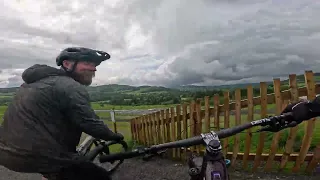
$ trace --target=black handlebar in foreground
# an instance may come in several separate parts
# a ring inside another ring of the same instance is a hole
[[[99,161],[102,163],[111,161],[127,159],[131,158],[150,153],[155,153],[162,150],[170,148],[177,148],[193,146],[197,145],[204,144],[202,136],[196,136],[187,139],[156,145],[141,149],[136,149],[132,151],[128,152],[124,152],[107,155],[101,155]],[[262,119],[243,124],[241,125],[215,132],[217,136],[221,139],[237,134],[247,129],[257,126],[267,126],[258,131],[269,131],[276,132],[288,127],[289,122],[286,121],[285,118],[293,115],[290,113],[286,113],[281,115]]]

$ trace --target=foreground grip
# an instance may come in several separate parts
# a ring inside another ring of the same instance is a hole
[[[121,145],[123,150],[125,151],[129,150],[127,149],[129,148],[127,143],[123,140],[121,141],[110,141],[106,142],[106,145],[109,146],[115,144],[120,144]]]
[[[122,145],[122,149],[125,151],[129,150],[128,149],[128,146],[126,142],[124,141],[119,141],[121,142],[115,141],[110,141],[103,143],[102,143],[98,141],[98,145],[95,146],[93,150],[89,151],[85,156],[88,160],[93,161],[96,157],[97,156],[102,153],[107,154],[111,153],[110,152],[109,147],[111,145],[118,144]]]

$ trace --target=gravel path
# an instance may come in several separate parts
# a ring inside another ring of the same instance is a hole
[[[187,172],[188,168],[187,167],[176,162],[171,161],[166,159],[155,158],[149,162],[145,162],[140,159],[131,159],[127,160],[123,163],[119,169],[113,176],[113,180],[176,180],[189,179]],[[286,180],[315,180],[320,178],[320,176],[314,177],[299,175],[294,175],[274,173],[259,173],[253,174],[241,171],[240,167],[239,169],[231,172],[230,175],[231,179],[244,180],[252,180],[256,179],[263,180],[273,180],[277,179]],[[6,169],[0,166],[0,180],[41,180],[41,176],[37,174],[22,174],[13,172]]]

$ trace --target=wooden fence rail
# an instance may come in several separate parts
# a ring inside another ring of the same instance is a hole
[[[234,95],[235,99],[231,103],[229,90],[223,93],[224,104],[219,104],[220,95],[208,96],[203,99],[197,99],[189,104],[185,103],[181,105],[138,117],[131,120],[131,130],[133,139],[142,144],[147,145],[169,142],[192,137],[211,130],[218,130],[234,126],[257,119],[267,117],[268,104],[275,104],[275,114],[280,114],[282,110],[288,103],[298,101],[300,96],[306,96],[310,100],[314,98],[316,94],[320,93],[320,85],[315,83],[312,71],[306,71],[304,75],[305,79],[305,87],[298,88],[296,74],[289,75],[289,89],[284,91],[280,91],[281,83],[280,79],[273,79],[274,90],[274,94],[267,94],[267,83],[263,82],[260,83],[260,97],[253,97],[253,88],[250,84],[247,88],[246,99],[241,100],[241,89],[236,89]],[[275,133],[263,132],[258,134],[254,134],[254,128],[222,140],[223,152],[227,158],[231,159],[231,166],[234,167],[237,161],[242,160],[242,165],[246,170],[251,162],[252,171],[256,171],[264,163],[264,171],[281,170],[289,169],[293,172],[299,172],[304,171],[310,173],[316,168],[320,161],[320,128],[320,123],[316,123],[315,118],[302,123],[298,126]],[[202,154],[204,147],[200,146],[193,146],[189,148],[177,149],[172,149],[168,155],[172,158],[177,159],[185,159],[188,150],[195,151]],[[260,114],[255,114],[255,108],[260,104]],[[210,98],[213,98],[214,106],[210,107]],[[247,108],[247,114],[241,114],[241,110]],[[235,112],[234,115],[230,115],[231,110]],[[204,107],[200,106],[204,100]],[[318,126],[318,132],[314,131]]]

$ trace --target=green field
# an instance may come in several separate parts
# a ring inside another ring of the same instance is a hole
[[[116,123],[117,131],[118,132],[124,135],[126,143],[127,142],[129,146],[130,147],[134,146],[133,145],[131,133],[130,123],[128,122],[118,122]],[[119,145],[114,145],[110,146],[110,151],[113,152],[118,152],[120,150],[121,146]],[[114,127],[113,123],[109,121],[105,121],[105,124],[107,124],[109,128],[113,130],[114,132]]]
[[[174,106],[175,105],[148,105],[134,106],[130,106],[112,105],[108,105],[100,106],[100,104],[98,103],[91,103],[93,109],[98,110],[113,110],[111,109],[120,110],[133,110],[137,109],[142,110],[147,109],[162,108],[166,108]],[[127,120],[131,119],[137,116],[138,115],[128,114],[124,114],[126,115],[115,113],[116,119]],[[97,115],[102,118],[107,119],[111,118],[110,117],[110,113],[106,112],[97,112]],[[2,119],[2,117],[6,108],[6,106],[0,106],[0,119]]]
[[[137,106],[115,105],[107,105],[109,104],[101,106],[99,103],[93,102],[95,103],[91,103],[93,109],[98,110],[109,110],[113,109],[118,110],[125,110],[142,109],[148,109],[161,108],[165,108],[175,106],[171,104],[172,105],[143,105]]]
[[[275,104],[267,104],[267,109],[272,109],[276,107]],[[261,105],[258,105],[254,106],[254,109],[259,110],[261,109]],[[244,108],[242,109],[246,109],[248,108]]]
[[[7,107],[5,106],[0,106],[0,124],[2,122],[2,118],[5,111]]]
[[[112,109],[112,108],[121,110],[138,109],[149,109],[156,108],[171,107],[167,105],[165,106],[117,106],[105,105],[105,107],[99,109]],[[131,140],[131,136],[130,125],[128,122],[117,122],[117,130],[125,135],[126,140]],[[320,121],[317,119],[316,124],[314,131],[312,143],[310,148],[313,149],[320,141]],[[294,146],[294,150],[297,151],[301,148],[300,147],[304,133],[304,126],[302,123],[299,128]],[[287,140],[289,130],[283,130],[282,133],[281,138],[279,142],[279,147],[278,151],[279,153],[284,151],[284,147]],[[110,114],[107,112],[98,112],[97,113],[112,130],[114,125],[110,121]],[[267,153],[269,152],[273,136],[273,133],[267,133],[266,139],[265,141],[264,152]],[[259,141],[259,137],[258,133],[253,133],[252,138],[252,142],[250,152],[255,152]],[[116,119],[123,120],[130,120],[138,115],[134,115],[126,114],[127,115],[120,114],[116,114]],[[244,133],[240,133],[240,151],[244,151],[245,140],[246,136],[246,132],[242,132]],[[2,121],[2,116],[6,107],[4,106],[0,106],[0,124]],[[235,126],[235,116],[231,115],[230,118],[230,127]],[[229,141],[229,151],[232,151],[233,147],[233,137],[231,137]],[[247,122],[247,115],[243,114],[241,117],[241,123]],[[220,128],[224,128],[224,118],[222,115],[220,118]],[[254,114],[254,120],[260,119],[260,114]],[[211,118],[211,129],[216,129],[213,125],[214,118]],[[94,109],[98,109],[99,105],[94,103],[92,104]],[[270,104],[267,109],[276,107],[274,104]],[[203,122],[203,133],[206,129]],[[181,136],[184,137],[184,132],[180,132]],[[190,126],[193,126],[189,124],[189,128],[188,130],[190,135]],[[260,106],[256,106],[255,109],[259,109]],[[256,128],[253,128],[253,132]]]

